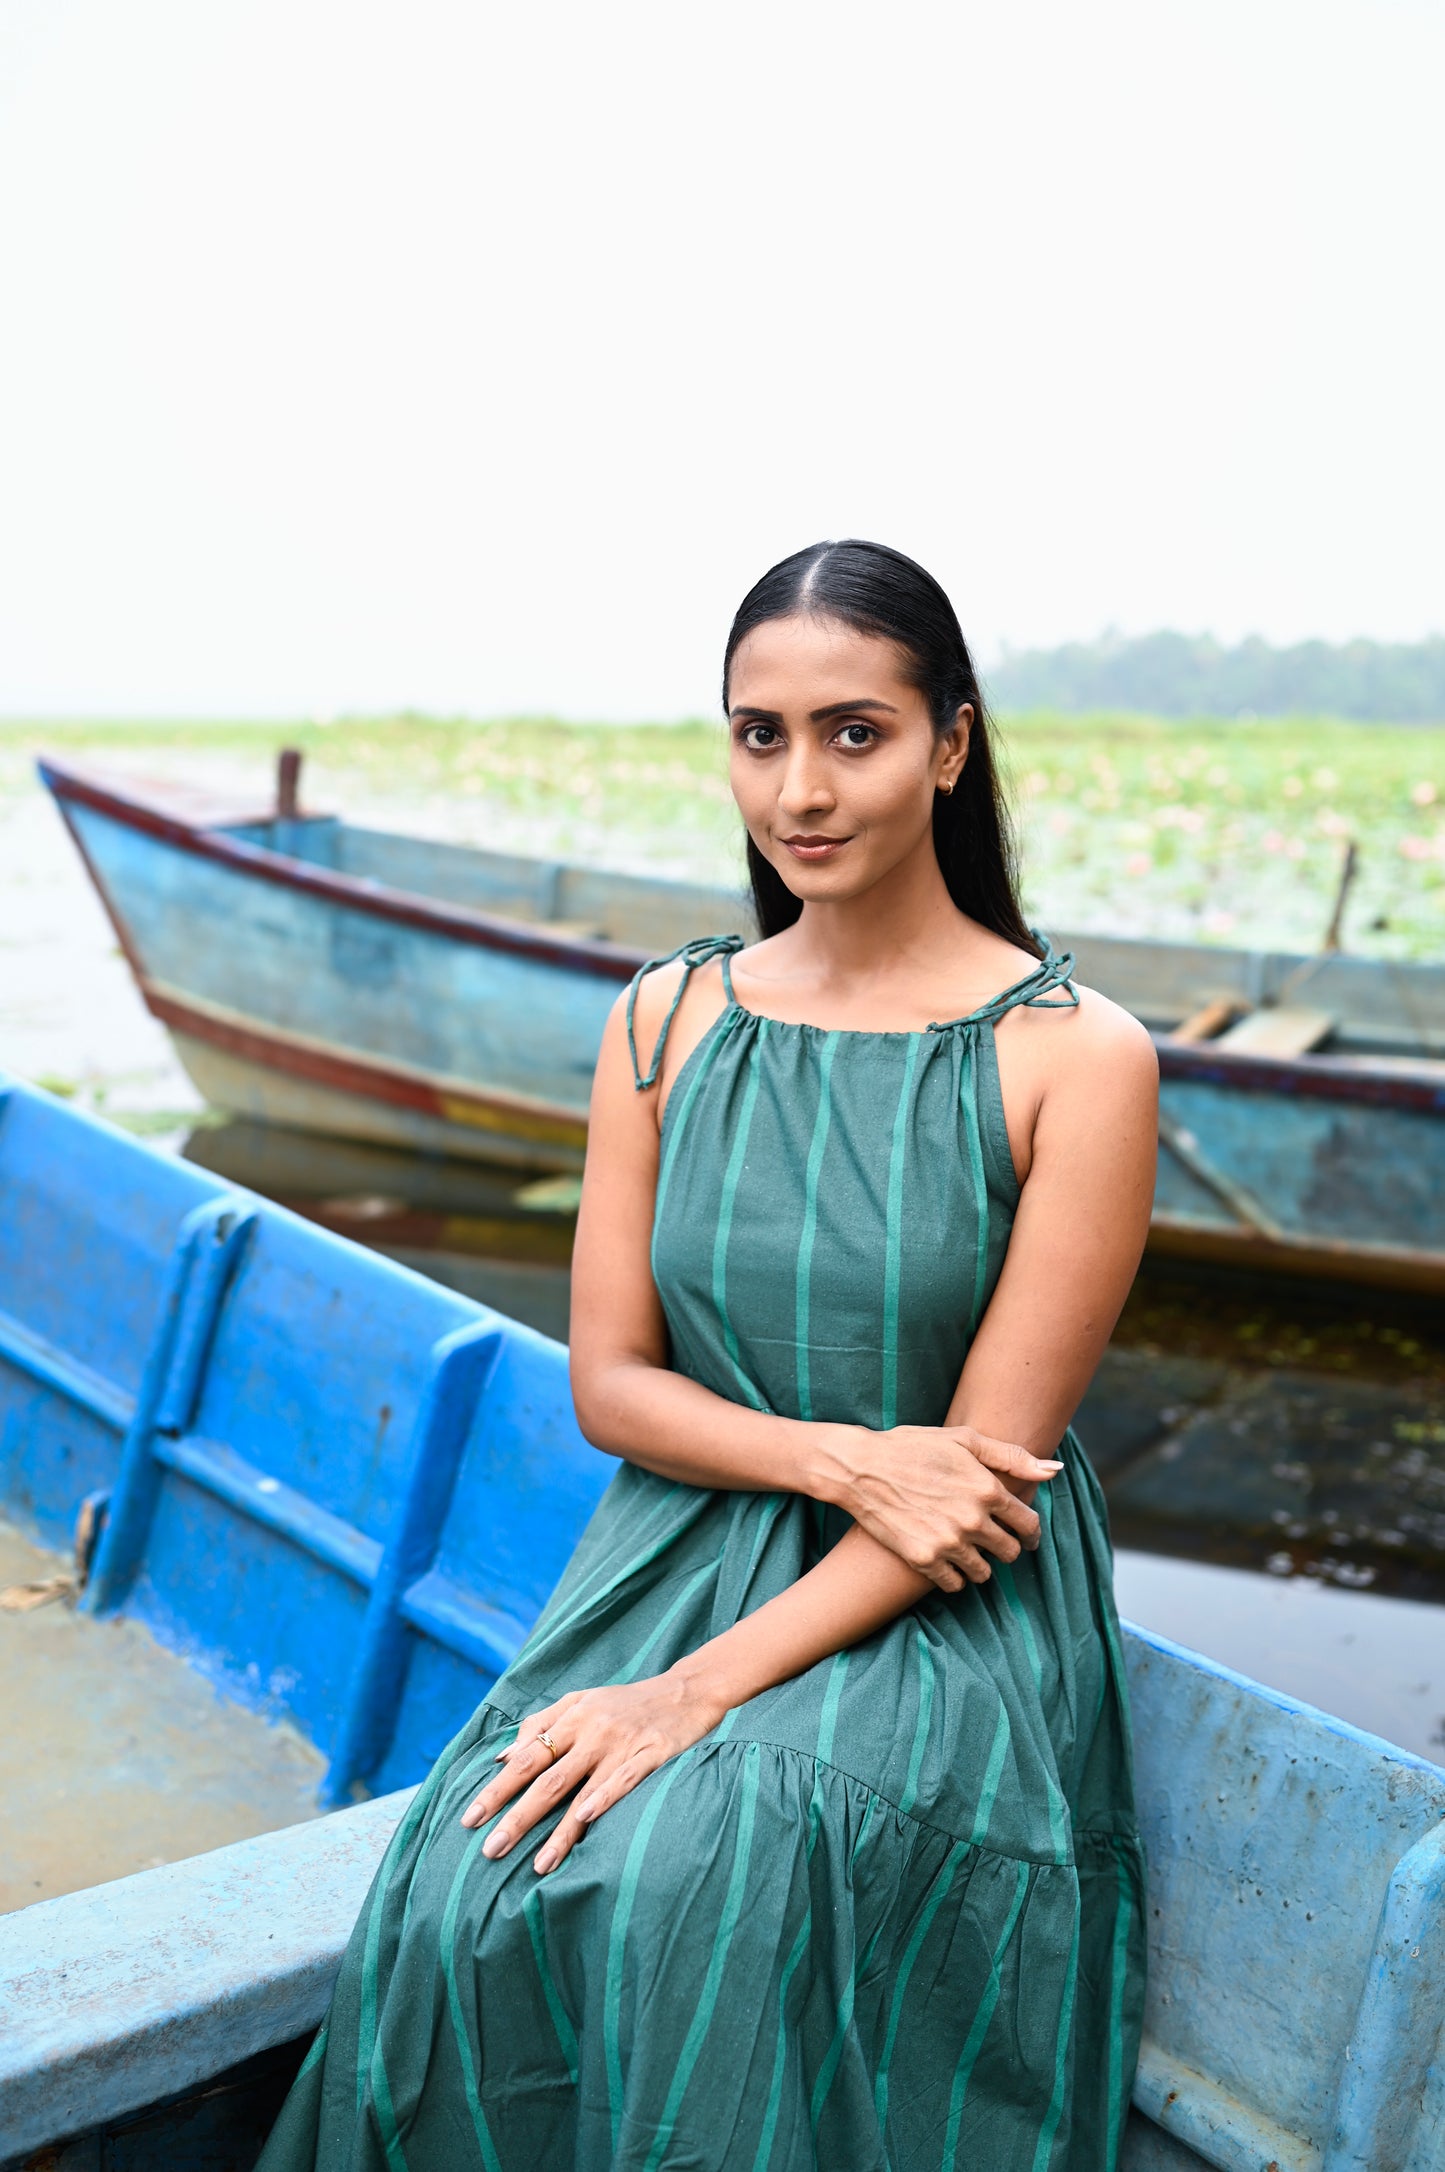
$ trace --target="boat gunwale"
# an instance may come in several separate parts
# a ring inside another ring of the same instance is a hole
[[[1445,1113],[1445,1060],[1308,1054],[1287,1058],[1230,1050],[1212,1043],[1177,1042],[1169,1032],[1151,1032],[1163,1079],[1191,1080],[1232,1089],[1413,1109],[1429,1113]]]
[[[238,872],[381,918],[476,945],[626,984],[648,958],[648,951],[597,938],[548,933],[545,922],[535,924],[436,900],[365,877],[350,876],[229,835],[226,829],[199,822],[43,755],[36,763],[42,780],[59,803],[72,802],[194,855],[225,865]]]

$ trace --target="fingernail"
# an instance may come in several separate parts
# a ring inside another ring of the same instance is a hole
[[[558,1859],[556,1850],[550,1844],[542,1850],[535,1860],[534,1867],[538,1874],[544,1874],[552,1869]]]
[[[487,1837],[482,1846],[482,1852],[486,1857],[494,1859],[506,1853],[511,1844],[511,1839],[505,1827],[498,1827]]]
[[[1061,1471],[1064,1467],[1063,1461],[1040,1459],[1042,1468],[1055,1473]]]
[[[597,1812],[597,1798],[589,1797],[578,1806],[576,1814],[581,1822],[590,1822]]]

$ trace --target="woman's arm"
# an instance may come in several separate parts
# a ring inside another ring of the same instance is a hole
[[[1070,1041],[1053,1062],[1035,1122],[1032,1159],[999,1285],[971,1349],[949,1415],[1004,1427],[1036,1447],[1057,1443],[1092,1374],[1131,1283],[1147,1232],[1156,1153],[1157,1067],[1147,1035],[1126,1015],[1094,999],[1061,1026]],[[855,1528],[795,1585],[652,1681],[574,1694],[524,1721],[501,1774],[468,1806],[463,1822],[479,1826],[522,1790],[521,1799],[486,1839],[484,1852],[498,1857],[576,1789],[581,1793],[535,1860],[539,1872],[559,1863],[592,1821],[652,1771],[711,1730],[726,1711],[870,1634],[923,1597],[931,1583],[865,1530]],[[861,1491],[906,1490],[906,1473],[887,1458],[858,1479]],[[910,1428],[870,1438],[903,1460]],[[550,1730],[560,1752],[554,1764],[535,1737]]]
[[[660,1086],[636,1091],[621,1002],[606,1028],[593,1090],[588,1154],[573,1262],[571,1378],[579,1424],[591,1443],[665,1477],[704,1487],[801,1493],[842,1508],[946,1590],[979,1573],[985,1551],[1007,1561],[1038,1540],[1038,1519],[1017,1493],[1052,1475],[1038,1458],[961,1420],[947,1428],[904,1428],[891,1437],[858,1426],[811,1423],[747,1409],[668,1369],[667,1329],[651,1271],[650,1246],[659,1157],[659,1099],[678,1064],[673,1059]],[[661,972],[638,991],[638,1044],[647,1051],[672,988]],[[707,991],[693,984],[679,1009],[673,1036],[683,1050]],[[859,1479],[881,1462],[895,1475],[862,1491]]]

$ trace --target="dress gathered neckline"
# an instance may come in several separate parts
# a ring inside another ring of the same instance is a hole
[[[626,1027],[636,1089],[645,1091],[656,1083],[671,1026],[693,972],[716,957],[720,962],[726,1004],[701,1038],[705,1041],[723,1022],[735,1019],[749,1020],[775,1030],[862,1041],[921,1041],[933,1036],[991,1026],[1013,1008],[1076,1009],[1080,998],[1073,982],[1074,954],[1056,954],[1048,938],[1031,929],[1044,954],[1037,966],[968,1014],[913,1029],[826,1027],[810,1021],[783,1020],[745,1005],[737,997],[731,974],[732,960],[747,944],[740,933],[691,939],[641,968],[629,987],[626,1009]],[[683,970],[657,1037],[650,1064],[643,1070],[635,1035],[635,1009],[638,987],[648,974],[681,960]]]

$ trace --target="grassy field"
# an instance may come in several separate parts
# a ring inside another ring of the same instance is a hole
[[[1344,928],[1348,949],[1381,956],[1427,957],[1445,954],[1445,727],[1396,727],[1315,719],[1166,722],[1130,716],[1034,714],[1004,718],[1000,732],[1023,844],[1024,887],[1031,916],[1040,923],[1311,950],[1325,930],[1346,838],[1355,838],[1361,861]],[[720,726],[697,721],[668,726],[586,726],[532,718],[485,723],[407,716],[297,724],[0,724],[0,884],[6,821],[33,793],[33,754],[41,747],[265,795],[275,748],[286,742],[305,749],[309,802],[438,836],[732,880],[741,864]]]

